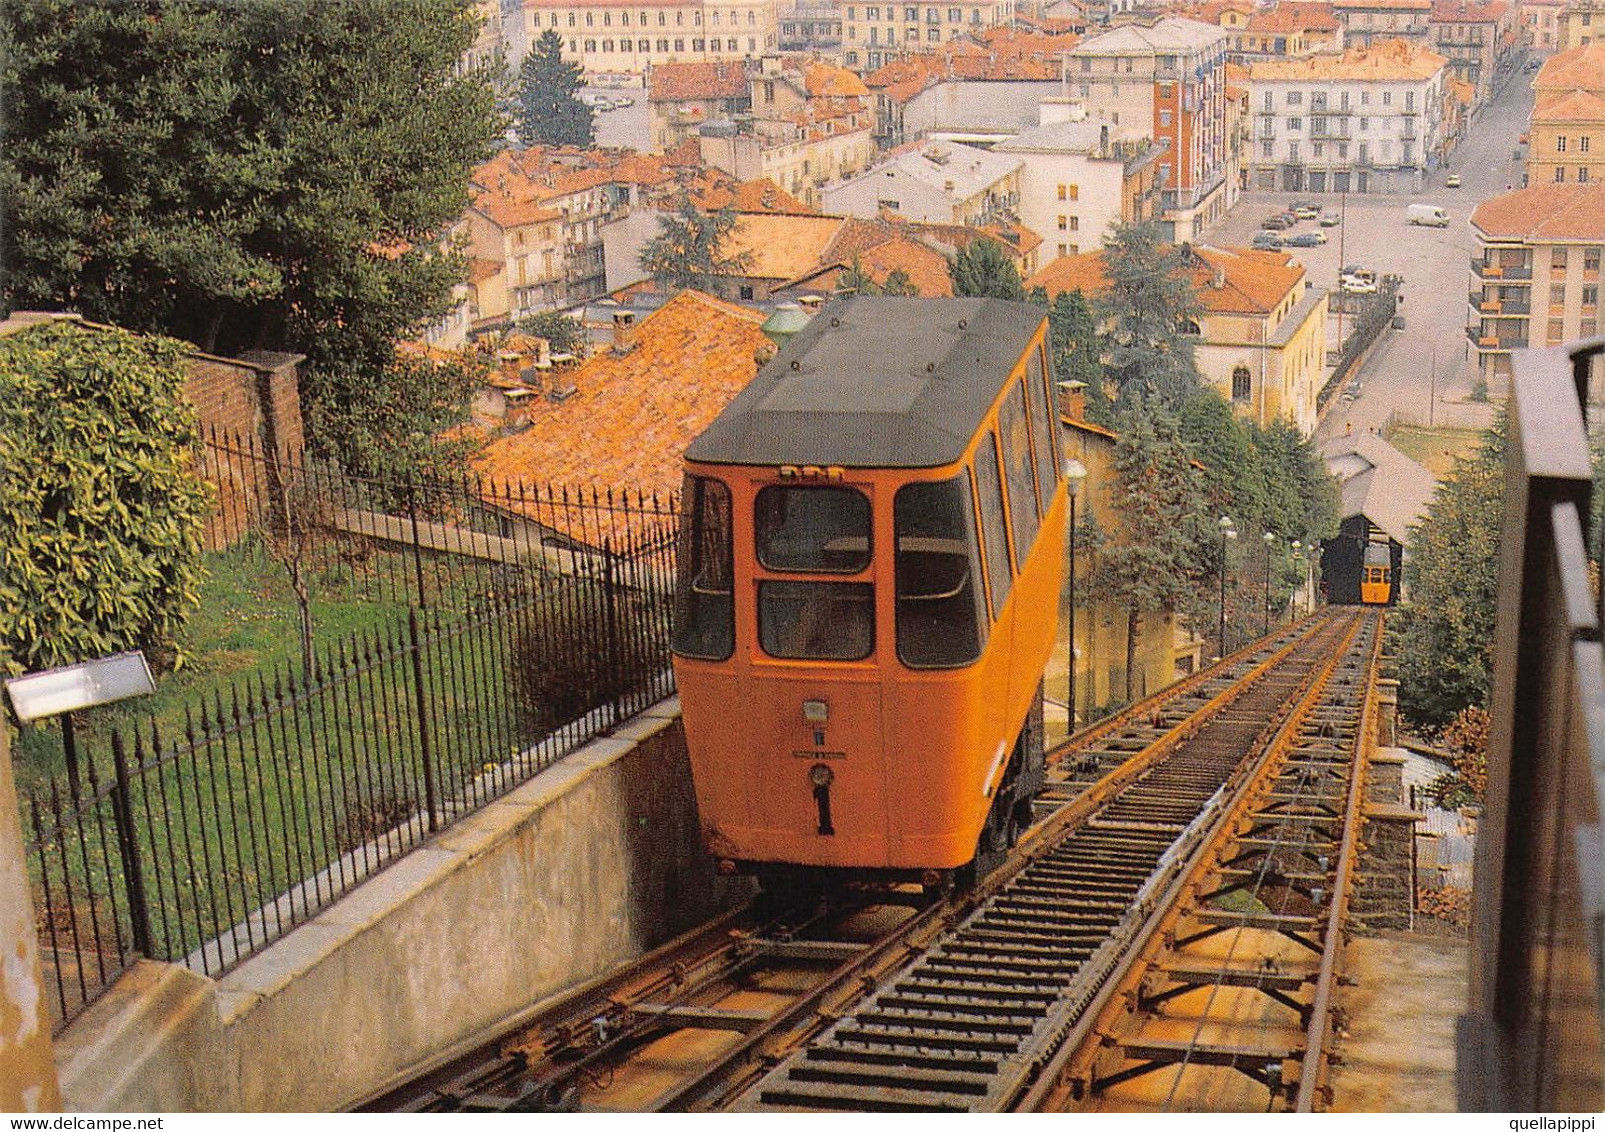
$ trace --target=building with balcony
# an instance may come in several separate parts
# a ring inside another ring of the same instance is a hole
[[[923,223],[980,226],[1013,219],[1019,208],[1022,161],[1017,155],[988,151],[956,143],[927,143],[898,153],[860,175],[823,191],[824,210],[834,214],[870,218],[885,212]]]
[[[1421,46],[1429,44],[1431,14],[1434,0],[1332,0],[1333,13],[1344,28],[1344,42],[1347,47],[1366,47],[1381,40],[1400,39]]]
[[[1448,117],[1449,69],[1445,57],[1401,40],[1387,40],[1368,47],[1346,49],[1341,55],[1252,64],[1247,78],[1253,127],[1248,165],[1250,186],[1258,189],[1303,192],[1405,193],[1419,191],[1427,174],[1442,158]]]
[[[1330,3],[1323,0],[1286,0],[1268,7],[1259,7],[1244,0],[1226,0],[1200,7],[1198,17],[1218,24],[1227,34],[1229,57],[1233,62],[1244,63],[1265,59],[1282,59],[1343,50],[1344,30]]]
[[[564,59],[579,64],[589,74],[643,74],[651,66],[661,63],[753,59],[778,49],[777,0],[523,0],[521,36],[506,35],[529,45],[550,29],[562,38]]]
[[[861,3],[856,0],[845,0],[838,5],[842,16],[842,63],[860,72],[872,71],[901,56],[929,51],[960,37],[989,28],[1011,23],[1015,14],[1015,0],[944,0],[940,3]]]
[[[751,91],[747,63],[743,61],[670,63],[650,66],[647,76],[647,97],[650,143],[655,151],[669,152],[697,134],[701,126],[708,122],[729,119],[749,111]]]
[[[1159,160],[1161,191],[1159,218],[1173,241],[1190,241],[1223,216],[1229,203],[1227,190],[1226,33],[1213,24],[1170,16],[1150,23],[1131,23],[1081,41],[1065,58],[1066,94],[1082,102],[1093,120],[1116,127],[1141,129],[1166,150]]]
[[[1512,350],[1555,345],[1605,332],[1600,310],[1601,259],[1605,252],[1605,184],[1534,185],[1484,201],[1471,215],[1471,229],[1480,244],[1471,264],[1467,334],[1483,379],[1494,389],[1509,380]]]
[[[843,35],[841,6],[834,0],[791,0],[790,4],[782,3],[778,16],[779,30],[779,51],[789,53],[817,54],[829,58],[839,58]]]
[[[1535,103],[1531,114],[1527,169],[1527,185],[1594,183],[1605,179],[1605,43],[1596,42],[1554,55],[1547,60],[1534,79]]]
[[[1473,105],[1480,107],[1492,97],[1495,85],[1513,68],[1516,37],[1516,10],[1514,4],[1499,0],[1474,3],[1469,0],[1435,0],[1430,15],[1430,45],[1434,51],[1448,59],[1453,77],[1473,87]]]
[[[1043,241],[1042,263],[1101,247],[1104,236],[1118,223],[1138,223],[1154,219],[1158,201],[1158,164],[1164,150],[1139,131],[1115,132],[1106,124],[1087,122],[1062,122],[1036,127],[993,147],[993,153],[1021,159],[1019,219]]]

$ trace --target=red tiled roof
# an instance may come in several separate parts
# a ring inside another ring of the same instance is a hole
[[[737,61],[715,62],[666,63],[652,67],[649,76],[649,101],[656,102],[691,100],[733,99],[745,97],[749,92],[749,76],[745,63]]]
[[[1478,3],[1467,3],[1462,0],[1433,0],[1431,20],[1437,23],[1498,23],[1506,14],[1509,6],[1501,0],[1488,0]]]
[[[667,495],[679,489],[682,453],[689,443],[757,373],[757,352],[771,345],[760,329],[765,316],[693,291],[683,291],[637,326],[634,349],[627,353],[599,352],[566,377],[578,391],[563,402],[538,401],[530,407],[532,426],[524,432],[491,440],[475,457],[476,472],[497,481],[550,482],[579,487],[626,488]]]
[[[1605,89],[1605,42],[1595,42],[1551,56],[1539,70],[1533,82],[1534,89],[1540,92],[1568,89],[1599,90]]]
[[[1262,252],[1244,248],[1219,248],[1195,245],[1190,248],[1196,259],[1190,273],[1202,308],[1209,313],[1267,315],[1301,284],[1306,270],[1282,253]],[[1090,297],[1107,287],[1103,251],[1058,258],[1027,281],[1027,289],[1042,285],[1051,297],[1063,292],[1079,290]]]
[[[816,211],[804,202],[786,192],[768,178],[739,183],[715,170],[706,171],[690,192],[690,199],[697,207],[706,211],[716,211],[726,208],[743,213],[765,213],[795,215],[816,215]]]
[[[1582,241],[1605,242],[1605,182],[1584,184],[1551,184],[1534,186],[1503,194],[1485,201],[1475,209],[1471,217],[1472,225],[1489,236],[1504,239],[1524,239],[1536,243],[1556,241]]]
[[[1530,115],[1530,123],[1569,122],[1605,123],[1605,98],[1589,89],[1541,93]]]

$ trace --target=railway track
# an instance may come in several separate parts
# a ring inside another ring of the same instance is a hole
[[[750,909],[668,945],[630,970],[586,988],[543,1016],[365,1107],[378,1110],[731,1109],[742,1111],[1002,1111],[1057,1095],[1043,1081],[1063,1082],[1079,1038],[1124,976],[1125,964],[1176,901],[1177,886],[1193,869],[1288,720],[1307,710],[1368,617],[1330,613],[1245,651],[1083,733],[1054,751],[1048,787],[1036,804],[1040,818],[1008,862],[974,890],[923,909],[792,910],[762,923]]]

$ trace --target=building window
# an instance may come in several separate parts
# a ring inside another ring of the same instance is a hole
[[[1312,153],[1314,158],[1320,158],[1324,156],[1324,144],[1320,142],[1316,142],[1312,144]]]
[[[1596,307],[1598,302],[1598,288],[1597,284],[1583,285],[1581,297],[1582,305],[1586,310]]]
[[[1061,242],[1058,246],[1058,255],[1064,258],[1067,254],[1067,245]]]
[[[1585,153],[1590,151],[1590,137],[1586,135],[1577,138],[1577,148],[1579,153]]]
[[[1567,266],[1568,250],[1569,249],[1559,247],[1552,249],[1551,264],[1552,271],[1560,272],[1564,272]]]
[[[1554,183],[1564,183],[1565,179],[1564,166],[1557,166],[1554,171]]]
[[[1286,97],[1286,104],[1289,106],[1298,106],[1302,104],[1302,92],[1298,91],[1288,91]]]
[[[1392,106],[1392,91],[1382,91],[1382,106]]]
[[[1079,219],[1076,215],[1069,216],[1069,231],[1079,231]]]
[[[1561,343],[1564,336],[1564,320],[1557,318],[1548,321],[1547,344],[1554,345]]]
[[[1556,152],[1566,152],[1567,148],[1567,139],[1565,135],[1561,135],[1556,137]]]
[[[1274,157],[1274,140],[1267,138],[1262,140],[1262,157],[1266,158],[1270,158]]]
[[[1578,169],[1578,174],[1577,179],[1578,183],[1587,183],[1589,179],[1589,168],[1581,165]]]
[[[1232,371],[1232,384],[1231,395],[1233,401],[1242,402],[1247,402],[1251,399],[1252,389],[1251,373],[1247,366],[1239,365]]]
[[[1068,199],[1072,201],[1079,201],[1079,185],[1074,183],[1068,186]]]
[[[1289,141],[1288,152],[1288,161],[1297,163],[1300,159],[1300,143],[1296,140]]]
[[[588,53],[594,53],[596,50],[596,41],[593,39],[588,39],[584,41],[585,45],[584,50]]]
[[[1583,270],[1586,272],[1599,273],[1601,262],[1601,249],[1595,248],[1590,248],[1584,250],[1584,259]]]
[[[1263,109],[1266,111],[1274,111],[1273,94],[1271,91],[1265,91],[1263,98]]]
[[[927,29],[927,40],[933,42],[940,42],[940,29],[936,27],[932,27]]]
[[[1059,184],[1057,187],[1057,198],[1059,201],[1063,201],[1067,200],[1067,186],[1063,184]]]
[[[1549,303],[1552,310],[1556,308],[1563,308],[1565,303],[1565,288],[1564,284],[1552,284],[1549,299]]]
[[[1369,97],[1370,92],[1367,90],[1362,90],[1360,93],[1360,105],[1365,106],[1369,105],[1370,98]]]
[[[1160,112],[1160,125],[1163,129],[1172,126],[1172,111],[1167,109]]]

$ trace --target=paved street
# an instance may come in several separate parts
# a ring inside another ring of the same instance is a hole
[[[1415,195],[1245,193],[1231,215],[1207,235],[1210,243],[1247,246],[1265,215],[1303,198],[1345,215],[1341,226],[1324,230],[1330,241],[1324,247],[1289,249],[1308,269],[1317,286],[1335,287],[1341,265],[1356,264],[1403,276],[1405,330],[1389,331],[1360,373],[1357,400],[1337,403],[1318,432],[1322,437],[1384,425],[1392,413],[1413,422],[1484,427],[1491,418],[1491,407],[1468,400],[1477,376],[1465,334],[1470,259],[1477,245],[1467,223],[1475,205],[1520,183],[1520,163],[1511,159],[1532,107],[1531,74],[1518,74],[1476,121],[1446,170],[1435,173],[1422,193]],[[1440,229],[1406,224],[1406,208],[1411,203],[1434,203],[1450,210],[1450,226]],[[1456,171],[1465,179],[1461,189],[1445,189],[1444,177]],[[1329,325],[1329,346],[1336,346],[1336,317]],[[1289,232],[1317,229],[1308,220]]]

